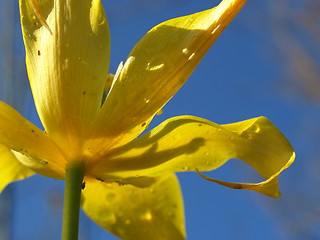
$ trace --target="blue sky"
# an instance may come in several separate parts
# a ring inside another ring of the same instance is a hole
[[[220,124],[235,122],[259,116],[267,116],[286,135],[296,149],[298,156],[295,164],[281,175],[280,182],[283,197],[279,200],[270,199],[256,193],[228,189],[203,180],[195,173],[178,173],[184,196],[188,239],[257,240],[286,240],[293,239],[293,228],[298,226],[303,227],[303,223],[298,222],[311,210],[307,209],[299,215],[298,209],[309,204],[308,198],[315,200],[319,198],[319,194],[310,192],[315,181],[308,165],[316,147],[315,129],[311,128],[319,121],[318,106],[288,93],[289,84],[281,79],[282,74],[281,57],[274,48],[271,40],[266,38],[265,28],[251,28],[250,16],[257,16],[257,22],[263,22],[262,5],[249,1],[242,11],[217,41],[187,82],[169,103],[165,107],[162,115],[156,117],[150,128],[168,118],[179,115],[193,115],[205,118]],[[30,239],[60,239],[60,228],[63,182],[38,176],[34,176],[24,181],[13,184],[5,191],[12,195],[10,224],[11,240]],[[124,61],[135,43],[151,28],[162,21],[214,7],[219,1],[200,0],[154,1],[158,3],[144,5],[134,4],[134,0],[122,1],[110,0],[103,1],[109,20],[112,44],[110,73],[114,73],[120,61]],[[230,161],[225,166],[209,174],[215,178],[230,181],[255,181],[261,179],[239,161]],[[82,215],[81,224],[81,239],[118,239],[106,232]],[[27,94],[24,110],[24,115],[33,122],[39,124],[30,95]],[[16,23],[17,29],[15,51],[17,63],[23,62],[23,48],[17,19]],[[319,236],[319,233],[310,226],[310,236]],[[0,195],[0,203],[5,200]],[[315,226],[319,226],[319,221],[315,221]],[[26,75],[22,73],[17,78]],[[147,1],[135,1],[142,3]],[[5,100],[3,95],[0,99]]]

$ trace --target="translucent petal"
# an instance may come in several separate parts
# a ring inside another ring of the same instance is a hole
[[[140,188],[129,185],[120,185],[117,183],[107,183],[95,181],[94,182],[88,181],[83,192],[83,199],[82,206],[86,214],[98,224],[124,240],[147,239],[159,240],[162,239],[174,240],[185,239],[183,203],[178,180],[174,174],[166,174],[162,176],[155,179],[157,180],[150,186],[145,188]]]
[[[28,121],[16,111],[8,105],[0,101],[0,144],[4,145],[14,153],[17,152],[25,158],[30,160],[22,162],[26,166],[31,168],[38,173],[42,173],[41,168],[43,172],[47,172],[46,176],[54,176],[57,178],[61,178],[64,176],[64,172],[66,161],[64,156],[59,148],[47,135],[47,134]]]
[[[26,49],[26,61],[29,78],[38,113],[47,133],[51,137],[74,159],[82,148],[83,139],[88,134],[100,108],[109,64],[109,29],[102,5],[99,0],[80,1],[76,0],[46,0],[38,1],[38,7],[34,9],[30,1],[20,0],[20,7],[22,31]],[[52,34],[43,24],[45,20],[52,32]]]
[[[26,178],[34,174],[32,170],[25,166],[20,163],[12,153],[9,148],[5,146],[0,144],[0,192],[9,184],[15,181],[21,180]]]
[[[258,183],[236,183],[223,181],[211,178],[197,171],[200,176],[209,181],[211,181],[221,185],[224,186],[235,189],[250,190],[260,193],[273,198],[278,198],[282,195],[278,189],[278,179],[281,172],[290,166],[293,162],[295,158],[295,153],[293,153],[293,154],[287,163],[287,164],[282,167],[278,172],[274,174],[266,180]]]
[[[88,154],[94,155],[98,158],[106,153],[111,149],[124,145],[139,135],[146,127],[153,117],[163,106],[178,90],[184,83],[196,67],[211,46],[237,14],[245,3],[245,0],[224,0],[220,5],[215,8],[200,12],[191,15],[169,20],[160,24],[152,29],[139,41],[130,54],[127,60],[116,76],[109,94],[104,104],[100,115],[94,128],[91,141],[87,144]]]
[[[219,167],[224,164],[227,160],[235,158],[240,159],[244,161],[255,169],[264,179],[273,178],[272,182],[261,188],[267,188],[271,186],[275,198],[278,190],[277,175],[294,161],[294,152],[289,142],[277,128],[267,119],[263,117],[256,118],[236,123],[224,125],[219,125],[209,121],[200,118],[189,116],[182,116],[169,119],[148,133],[138,138],[94,165],[88,171],[89,174],[98,178],[119,181],[126,181],[127,178],[138,176],[148,176],[157,175],[169,172],[188,171],[208,171]]]

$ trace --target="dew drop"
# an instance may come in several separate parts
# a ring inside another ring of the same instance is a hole
[[[151,102],[150,101],[150,99],[144,98],[144,102],[147,103]]]
[[[104,23],[105,25],[105,21],[106,22],[103,18],[102,21],[100,21],[98,25],[102,26]]]
[[[149,60],[151,61],[147,63],[147,65],[146,70],[151,71],[159,70],[163,68],[165,65],[162,61],[162,59],[152,58],[154,59]]]
[[[150,221],[152,218],[152,214],[151,210],[147,208],[144,206],[139,206],[136,210],[136,212],[141,219],[143,220]]]
[[[193,53],[189,56],[188,60],[190,60],[194,57],[195,53]]]
[[[256,133],[260,132],[260,128],[259,125],[253,125],[251,128],[252,132]]]
[[[211,33],[212,35],[216,33],[215,32],[219,29],[220,25],[214,29]]]
[[[144,219],[148,220],[149,222],[152,218],[152,214],[150,210],[149,210],[144,214],[143,218],[144,216]]]
[[[190,52],[188,48],[184,48],[182,51],[185,55],[189,55],[189,51]]]

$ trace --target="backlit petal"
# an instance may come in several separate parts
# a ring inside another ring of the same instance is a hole
[[[20,163],[12,153],[9,148],[5,146],[0,144],[0,192],[9,184],[15,181],[24,179],[30,176],[35,173],[32,170],[25,166]]]
[[[289,160],[286,165],[283,166],[278,172],[274,174],[266,180],[259,183],[236,183],[223,181],[211,178],[207,176],[206,176],[198,171],[198,174],[205,179],[230,188],[237,189],[250,190],[255,191],[270,197],[277,198],[281,196],[281,194],[278,189],[278,179],[281,172],[290,166],[293,162],[295,158],[295,153],[294,153]]]
[[[109,63],[109,30],[102,5],[99,0],[46,0],[38,1],[38,6],[35,11],[29,1],[20,0],[21,25],[26,49],[26,61],[29,78],[38,113],[48,135],[54,139],[72,158],[79,153],[82,147],[83,139],[89,132],[100,107]],[[42,24],[45,19],[52,33]],[[42,23],[35,12],[41,12]]]
[[[149,187],[144,188],[140,188],[129,185],[120,185],[117,183],[90,182],[86,182],[86,186],[83,192],[83,199],[82,206],[86,214],[94,221],[101,226],[124,240],[146,239],[161,240],[161,239],[176,240],[185,239],[183,203],[179,184],[174,174],[166,174],[157,178],[155,183]]]
[[[256,118],[236,123],[224,125],[219,125],[209,121],[200,118],[189,116],[181,116],[167,120],[154,129],[125,146],[115,153],[110,155],[105,159],[97,163],[89,170],[89,174],[99,178],[120,181],[124,179],[136,176],[149,176],[161,174],[168,172],[187,171],[205,171],[212,170],[221,166],[228,160],[234,158],[241,159],[254,168],[260,175],[266,179],[271,177],[272,183],[260,187],[265,188],[271,187],[275,197],[277,197],[278,191],[278,184],[276,180],[278,174],[292,163],[294,159],[294,152],[290,144],[278,129],[267,119],[263,117]],[[258,191],[263,193],[263,189]]]
[[[60,178],[64,176],[64,172],[66,161],[61,151],[51,140],[46,134],[19,114],[18,112],[5,103],[0,101],[0,144],[2,144],[14,152],[18,152],[29,160],[21,163],[41,174],[41,172],[37,171],[43,169],[43,172],[47,172],[51,174],[44,174],[47,176],[53,176],[57,178]]]
[[[101,156],[113,148],[121,146],[127,143],[139,135],[146,127],[151,119],[178,90],[184,83],[194,70],[205,54],[221,33],[233,19],[244,5],[247,0],[224,0],[220,5],[215,8],[200,12],[191,15],[169,20],[155,27],[151,30],[139,41],[130,54],[120,73],[116,75],[116,79],[104,104],[93,132],[91,141],[88,145],[88,154]]]

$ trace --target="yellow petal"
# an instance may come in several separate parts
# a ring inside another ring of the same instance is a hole
[[[146,188],[138,188],[131,185],[120,185],[116,183],[106,183],[95,181],[93,182],[87,181],[86,186],[83,192],[83,198],[82,207],[86,214],[94,221],[102,227],[108,230],[122,239],[127,240],[145,239],[160,240],[164,239],[173,240],[185,239],[183,203],[178,180],[174,174],[167,174],[157,178],[154,184]]]
[[[52,33],[52,32],[49,26],[43,16],[39,7],[37,0],[28,0],[31,5],[33,9],[35,14],[40,22],[41,22],[41,24],[45,26],[50,33],[51,35]]]
[[[149,176],[161,174],[168,172],[187,171],[205,171],[212,170],[221,166],[228,160],[234,158],[241,159],[254,168],[261,176],[271,181],[273,178],[276,184],[268,184],[260,188],[267,188],[272,185],[272,190],[276,198],[277,187],[277,183],[276,179],[279,173],[290,165],[294,159],[294,152],[289,142],[275,126],[267,119],[263,117],[256,118],[236,123],[224,125],[219,125],[209,121],[200,118],[189,116],[181,116],[167,120],[154,129],[118,150],[117,152],[98,162],[88,170],[88,174],[99,178],[119,181],[135,176]]]
[[[108,69],[109,59],[109,30],[102,5],[99,0],[80,1],[76,0],[45,0],[39,1],[36,11],[28,1],[20,0],[21,25],[26,49],[26,61],[29,78],[38,113],[46,131],[72,158],[79,153],[84,137],[88,134],[100,108]],[[45,21],[53,33],[41,24]],[[41,22],[37,19],[36,12],[41,13]]]
[[[21,162],[26,166],[31,168],[38,173],[42,174],[41,168],[44,172],[48,172],[47,176],[53,176],[60,179],[63,176],[66,162],[61,150],[57,147],[45,133],[27,120],[16,111],[8,105],[0,101],[0,144],[2,144],[14,152],[18,152],[25,157],[29,161]]]
[[[7,147],[1,144],[0,145],[0,192],[9,184],[15,181],[21,180],[26,178],[34,174],[34,172],[30,169],[21,164]]]
[[[197,171],[200,176],[205,179],[227,187],[235,189],[250,190],[260,193],[273,198],[278,198],[282,195],[281,194],[278,188],[278,179],[281,172],[290,166],[293,162],[295,158],[295,153],[293,153],[287,164],[282,167],[279,171],[270,177],[266,180],[259,183],[236,183],[223,181],[216,179],[211,178]]]
[[[205,54],[221,33],[233,19],[245,3],[245,0],[224,0],[220,5],[215,8],[200,12],[191,15],[169,20],[155,27],[151,30],[139,41],[130,54],[120,73],[116,75],[116,79],[104,104],[92,134],[92,139],[87,148],[89,149],[88,154],[93,155],[102,156],[111,149],[124,145],[139,135],[146,127],[151,119],[178,90],[183,84],[194,70]]]

